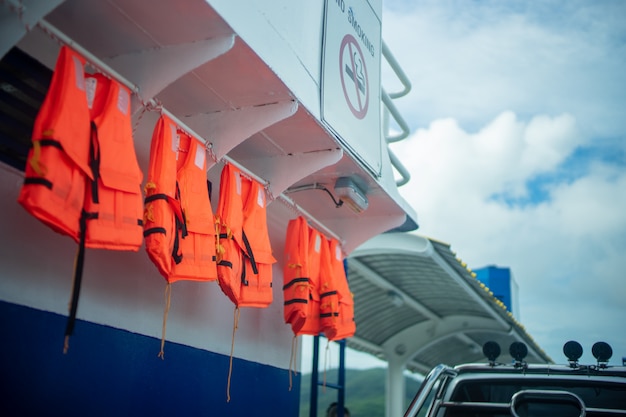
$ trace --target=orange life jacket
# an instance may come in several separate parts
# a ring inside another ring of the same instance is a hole
[[[119,250],[138,250],[142,243],[143,218],[143,201],[141,191],[141,184],[143,177],[136,158],[132,134],[130,100],[130,91],[118,82],[100,74],[96,74],[85,78],[88,102],[91,116],[91,150],[90,162],[93,178],[87,187],[84,208],[88,222],[86,229],[85,242],[86,247]]]
[[[331,239],[329,243],[329,260],[328,264],[330,268],[328,273],[330,290],[321,295],[322,300],[321,305],[321,325],[326,337],[330,340],[340,340],[354,335],[356,330],[356,325],[354,319],[354,302],[352,294],[350,291],[346,275],[342,253],[339,243],[336,239]],[[334,298],[333,291],[336,291],[336,298]]]
[[[129,89],[100,74],[85,77],[83,68],[85,60],[64,45],[59,55],[49,90],[36,118],[33,131],[33,146],[29,152],[25,178],[18,200],[27,210],[56,231],[71,236],[75,241],[80,241],[80,221],[82,217],[88,223],[83,241],[86,247],[136,251],[142,244],[141,225],[142,203],[140,185],[143,177],[136,160],[132,136]]]
[[[245,248],[243,259],[244,264],[241,279],[241,292],[238,307],[266,307],[271,304],[273,300],[272,277],[272,266],[276,261],[272,254],[267,225],[266,208],[266,196],[264,188],[257,181],[244,178],[242,193],[245,197],[244,210],[244,220],[242,232]]]
[[[33,146],[29,153],[25,178],[18,200],[28,211],[58,232],[68,235],[80,243],[75,265],[73,290],[66,332],[66,349],[68,337],[73,333],[82,276],[85,247],[102,248],[118,250],[138,250],[142,241],[142,206],[140,185],[142,180],[142,174],[137,164],[132,136],[129,89],[99,74],[85,78],[84,69],[85,59],[64,45],[58,57],[50,87],[35,121],[33,132]]]
[[[272,254],[267,228],[265,191],[258,182],[243,176],[239,170],[231,164],[226,164],[221,172],[219,201],[215,220],[219,231],[219,240],[217,253],[218,259],[217,268],[219,286],[237,307],[267,307],[272,301],[272,264],[276,262]]]
[[[206,150],[202,143],[178,128],[174,122],[163,114],[154,129],[150,153],[150,160],[146,190],[144,217],[144,232],[146,251],[157,268],[167,281],[171,283],[180,280],[210,281],[217,279],[215,247],[215,224],[209,197],[208,183],[206,177]]]
[[[308,314],[309,304],[310,281],[309,277],[308,260],[309,228],[306,221],[302,216],[298,217],[289,221],[287,227],[286,240],[284,249],[285,255],[285,263],[283,270],[284,320],[291,325],[294,334],[298,334],[303,325]]]
[[[241,288],[240,284],[242,267],[242,248],[244,247],[242,238],[243,220],[242,179],[239,169],[227,163],[223,168],[220,178],[220,191],[216,216],[216,227],[218,231],[217,261],[218,281],[220,288],[236,306],[240,297]]]
[[[299,216],[288,223],[285,247],[284,283],[284,314],[285,322],[290,324],[295,335],[318,335],[323,331],[330,340],[337,340],[352,336],[355,330],[352,295],[348,287],[340,244],[336,239],[328,240],[317,231],[309,227],[303,217]]]
[[[64,45],[59,54],[49,89],[35,120],[32,137],[32,146],[28,154],[24,182],[17,200],[32,215],[57,232],[72,237],[75,241],[79,242],[79,224],[85,196],[85,177],[92,177],[89,165],[90,133],[90,118],[85,89],[84,68],[85,60],[79,55]]]
[[[309,228],[308,256],[309,286],[308,308],[306,313],[306,317],[303,326],[295,335],[307,334],[305,335],[319,335],[321,331],[320,318],[320,274],[322,270],[322,262],[324,262],[323,254],[326,249],[326,239],[322,236],[320,232],[312,228]]]
[[[333,239],[324,241],[324,249],[322,253],[322,257],[319,286],[320,290],[320,325],[321,331],[327,332],[336,327],[339,314],[339,306],[337,284],[340,278],[335,270],[332,257],[335,256],[335,250],[339,248],[336,240]],[[344,278],[346,274],[342,274]]]

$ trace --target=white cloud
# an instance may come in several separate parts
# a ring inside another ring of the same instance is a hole
[[[598,161],[590,164],[587,175],[573,180],[558,181],[547,188],[546,200],[522,205],[508,204],[491,196],[513,189],[520,195],[527,194],[527,181],[538,174],[555,171],[582,144],[590,142],[577,132],[575,120],[569,115],[550,117],[540,114],[526,123],[518,121],[513,113],[505,111],[477,133],[464,132],[453,119],[435,120],[428,129],[420,129],[411,138],[394,146],[394,150],[411,162],[408,166],[413,179],[401,192],[417,212],[420,220],[420,234],[446,241],[472,269],[491,264],[510,267],[520,286],[521,321],[539,344],[556,360],[562,360],[561,347],[566,340],[578,338],[590,349],[594,337],[611,338],[615,346],[626,350],[626,337],[623,333],[623,322],[626,317],[626,281],[623,277],[623,257],[626,247],[626,169]]]
[[[420,193],[409,193],[407,198],[415,207],[432,206],[439,208],[450,198],[450,192],[462,196],[467,203],[474,201],[478,203],[496,194],[513,191],[516,196],[527,195],[526,181],[534,176],[554,170],[581,143],[574,119],[567,114],[556,117],[539,116],[526,123],[520,122],[512,112],[503,112],[477,133],[469,133],[460,128],[454,119],[435,120],[428,129],[419,129],[411,139],[392,145],[392,149],[399,155],[405,155],[404,159],[412,172],[412,183],[408,188],[419,188],[429,196],[428,201],[415,199]]]
[[[544,115],[533,117],[526,127],[524,133],[524,141],[527,143],[528,147],[522,155],[520,167],[523,173],[532,174],[538,171],[542,172],[555,169],[559,164],[563,162],[563,158],[571,153],[577,146],[582,144],[580,136],[576,129],[574,118],[570,115],[565,114],[555,118],[551,118]]]
[[[593,170],[591,174],[569,185],[561,185],[553,191],[555,201],[562,209],[557,220],[570,238],[578,239],[583,238],[592,238],[610,241],[619,232],[626,230],[626,171],[597,163],[592,168]],[[626,239],[626,234],[621,234],[622,238]]]
[[[511,110],[525,119],[537,114],[573,114],[584,129],[594,134],[611,135],[626,129],[626,121],[619,105],[623,106],[626,89],[622,74],[626,73],[626,25],[617,17],[626,15],[626,3],[617,1],[590,2],[512,1],[508,2],[420,1],[408,3],[387,0],[383,21],[383,37],[413,84],[413,93],[397,102],[413,127],[421,127],[438,118],[453,117],[468,129],[476,129],[505,110]],[[383,73],[386,88],[393,91],[393,78],[388,71]]]

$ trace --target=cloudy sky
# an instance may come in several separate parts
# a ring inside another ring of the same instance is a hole
[[[419,234],[444,241],[473,269],[492,264],[510,267],[519,286],[520,322],[553,360],[563,363],[562,344],[570,339],[580,340],[586,353],[582,358],[592,362],[591,347],[596,340],[608,341],[614,348],[613,363],[619,363],[626,350],[626,2],[619,0],[579,1],[556,1],[384,0],[383,38],[412,82],[412,93],[396,102],[413,132],[408,140],[392,146],[412,175],[412,180],[400,192],[418,212]],[[386,74],[383,81],[388,92],[398,88]]]
[[[472,270],[489,265],[510,267],[519,287],[519,322],[554,361],[563,363],[562,344],[573,339],[580,341],[585,351],[582,360],[592,364],[591,345],[601,339],[611,344],[615,353],[610,363],[619,364],[626,351],[626,2],[621,0],[561,1],[384,0],[383,38],[413,84],[409,95],[395,101],[413,131],[408,140],[391,146],[410,172],[413,179],[400,191],[418,213],[419,234],[446,242]],[[380,366],[385,364],[350,352],[348,367]],[[399,89],[388,71],[383,71],[383,84],[388,92]]]

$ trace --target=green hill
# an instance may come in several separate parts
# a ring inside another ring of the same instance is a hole
[[[346,405],[350,411],[352,417],[380,417],[385,415],[385,400],[386,368],[373,368],[365,370],[346,370]],[[300,404],[300,417],[309,417],[310,404],[311,374],[303,374],[301,381]],[[320,386],[318,388],[318,417],[325,417],[326,408],[337,399],[337,391],[332,388]],[[420,382],[414,378],[406,377],[405,408],[409,403],[419,387]],[[336,384],[338,380],[338,373],[336,369],[326,371],[326,381],[331,384]],[[321,371],[319,375],[320,382],[324,381],[324,375]]]

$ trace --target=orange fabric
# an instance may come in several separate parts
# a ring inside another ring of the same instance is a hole
[[[243,177],[240,171],[231,164],[226,164],[221,174],[219,200],[216,215],[216,223],[219,231],[218,250],[218,281],[221,289],[237,307],[267,307],[272,301],[272,265],[275,261],[272,254],[267,228],[265,191],[256,181]]]
[[[91,135],[93,150],[100,159],[99,174],[95,180],[97,187],[97,200],[94,195],[94,189],[87,185],[84,209],[89,213],[97,213],[97,218],[88,220],[86,235],[86,247],[137,251],[142,244],[142,218],[143,204],[141,192],[142,173],[137,162],[132,134],[130,100],[130,91],[124,86],[100,74],[86,77],[87,96],[92,122],[95,127]]]
[[[244,178],[242,192],[244,199],[244,214],[242,238],[247,239],[249,247],[244,246],[243,269],[242,273],[240,301],[237,305],[241,307],[257,307],[261,308],[269,306],[273,302],[272,279],[272,266],[276,261],[272,254],[267,225],[266,210],[266,197],[264,188],[256,181]]]
[[[329,247],[331,273],[333,284],[336,289],[339,303],[336,319],[333,311],[332,320],[323,322],[328,325],[323,328],[325,334],[329,340],[339,340],[354,336],[356,329],[356,325],[354,319],[354,302],[352,293],[350,291],[344,265],[342,253],[339,243],[335,239],[331,239]]]
[[[337,283],[340,278],[337,271],[335,271],[332,258],[335,254],[335,248],[336,240],[327,241],[325,238],[322,253],[322,258],[320,276],[320,326],[323,331],[327,333],[337,326],[339,313],[339,300],[337,288]],[[341,274],[344,278],[346,274]]]
[[[285,247],[285,264],[283,268],[283,273],[284,317],[285,323],[290,323],[293,333],[297,335],[304,324],[308,311],[309,306],[308,304],[310,288],[309,270],[308,268],[309,228],[306,221],[301,215],[296,218],[289,221],[287,228]]]
[[[175,161],[177,156],[176,127],[166,116],[161,116],[154,129],[151,143],[147,181],[145,187],[144,214],[144,234],[145,248],[149,257],[155,265],[163,277],[167,279],[170,275],[173,261],[172,253],[174,246],[174,237],[176,232],[175,213],[181,214],[180,204],[176,199],[176,186]],[[173,206],[177,207],[176,213]]]
[[[177,173],[180,191],[182,212],[186,221],[187,236],[180,239],[180,250],[183,256],[181,263],[173,265],[173,270],[170,278],[171,282],[181,279],[212,281],[217,280],[215,222],[209,197],[209,192],[206,174],[206,149],[202,143],[180,131],[181,140],[179,146],[183,154],[179,154],[179,162],[184,161]]]
[[[141,222],[142,204],[140,187],[142,175],[136,160],[131,128],[130,93],[128,89],[100,74],[85,77],[84,70],[85,59],[63,45],[59,55],[49,90],[36,119],[33,131],[33,147],[29,153],[25,179],[18,201],[31,213],[56,231],[71,236],[77,243],[80,239],[79,220],[84,209],[87,214],[87,224],[84,243],[86,247],[136,251],[142,244]]]
[[[320,316],[320,273],[322,269],[321,265],[322,259],[322,253],[325,242],[325,238],[315,229],[309,227],[309,241],[308,246],[309,250],[307,259],[308,265],[310,285],[309,286],[309,294],[308,307],[304,324],[297,334],[317,335],[321,333]]]
[[[182,131],[164,114],[158,121],[153,134],[150,155],[144,218],[145,245],[149,256],[161,274],[170,283],[180,280],[213,281],[217,279],[215,243],[215,224],[209,198],[206,176],[206,150],[201,142]]]
[[[85,175],[92,176],[88,165],[89,145],[89,110],[86,104],[85,82],[83,68],[85,62],[83,58],[67,47],[63,46],[58,57],[49,90],[35,120],[32,137],[33,145],[29,152],[24,184],[20,191],[18,201],[27,211],[57,232],[71,237],[78,242],[79,223],[85,192]]]
[[[217,253],[217,261],[218,282],[222,290],[235,305],[237,306],[241,291],[240,280],[243,263],[242,258],[242,252],[243,244],[242,239],[243,217],[242,182],[241,172],[231,164],[226,164],[221,173],[218,206],[216,213],[216,223],[219,235]]]
[[[354,335],[356,329],[354,319],[354,305],[352,295],[349,289],[343,263],[343,258],[339,242],[335,239],[328,240],[317,231],[309,227],[304,219],[300,216],[288,222],[285,249],[286,262],[283,268],[284,282],[284,321],[290,324],[295,335],[317,335],[323,332],[331,340],[339,340]]]

